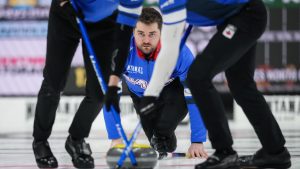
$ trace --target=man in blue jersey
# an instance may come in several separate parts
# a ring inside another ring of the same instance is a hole
[[[155,67],[149,84],[141,101],[139,111],[141,115],[148,116],[155,113],[158,106],[158,98],[165,84],[169,79],[176,64],[179,52],[179,45],[183,29],[186,22],[198,26],[217,26],[217,31],[213,36],[203,52],[198,55],[191,66],[188,75],[187,82],[207,128],[212,146],[216,151],[203,163],[196,165],[195,168],[200,169],[204,168],[217,169],[223,169],[240,166],[247,167],[288,168],[291,166],[290,155],[285,145],[285,140],[280,128],[275,119],[263,96],[257,89],[255,82],[253,78],[255,66],[255,49],[257,41],[264,31],[266,26],[267,18],[267,13],[262,0],[171,0],[160,0],[159,3],[163,15],[164,21],[162,32],[162,48],[156,61]],[[220,97],[213,85],[212,80],[215,75],[221,71],[225,71],[229,87],[232,94],[237,103],[241,106],[244,112],[253,126],[262,146],[254,155],[246,156],[238,158],[236,151],[232,148],[233,142],[223,105]],[[113,74],[110,79],[117,78],[117,74]],[[112,79],[110,86],[116,85]]]
[[[181,52],[175,69],[169,82],[164,88],[160,100],[163,104],[155,113],[154,117],[149,118],[141,117],[142,126],[150,143],[163,157],[168,152],[174,151],[176,147],[176,138],[174,131],[180,122],[186,115],[188,106],[190,115],[191,127],[191,144],[188,150],[188,155],[193,158],[196,157],[208,157],[203,147],[203,144],[206,140],[206,131],[197,108],[191,97],[187,96],[185,102],[183,87],[180,83],[186,79],[186,74],[190,65],[193,61],[194,57],[188,48],[184,46]],[[135,108],[139,107],[140,99],[143,95],[151,76],[157,55],[159,52],[161,47],[160,42],[160,33],[162,25],[162,17],[158,11],[153,8],[144,8],[138,20],[133,32],[133,37],[131,42],[129,55],[125,64],[125,68],[123,72],[124,79],[128,87],[129,91],[134,103]],[[108,133],[110,139],[115,139],[113,144],[122,142],[118,140],[119,136],[112,122],[113,120],[110,113],[105,113],[105,122]],[[106,104],[110,106],[110,101],[107,97]],[[114,105],[119,109],[119,104]],[[119,90],[119,88],[115,86],[115,90]],[[118,95],[113,96],[118,98]]]
[[[39,92],[35,114],[33,135],[34,139],[33,144],[33,150],[38,167],[43,168],[58,168],[58,163],[49,146],[48,139],[51,133],[54,120],[61,93],[65,85],[71,62],[80,40],[81,36],[78,26],[76,22],[75,15],[83,18],[86,23],[88,34],[103,72],[104,79],[107,83],[111,67],[111,57],[114,49],[118,47],[120,52],[129,50],[117,44],[114,47],[115,42],[124,43],[124,39],[130,39],[132,28],[123,24],[124,18],[127,24],[132,24],[129,26],[134,26],[136,22],[130,22],[121,13],[119,16],[119,24],[117,24],[117,8],[120,2],[109,0],[96,0],[92,1],[82,0],[75,0],[80,10],[79,14],[76,13],[68,0],[53,0],[50,9],[47,42],[47,48],[45,68],[43,74],[44,78],[41,88]],[[69,130],[69,135],[65,144],[65,148],[72,158],[73,165],[78,168],[94,168],[94,161],[90,147],[84,140],[88,136],[93,122],[102,107],[103,95],[98,81],[92,65],[85,45],[83,43],[83,49],[84,61],[86,72],[86,94],[77,111]],[[114,36],[118,36],[118,41],[114,40]],[[135,1],[134,3],[140,3]]]

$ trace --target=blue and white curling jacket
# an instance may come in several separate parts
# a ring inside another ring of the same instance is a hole
[[[181,20],[186,20],[188,23],[199,26],[210,26],[217,25],[223,23],[226,19],[240,11],[240,9],[250,0],[159,0],[159,7],[163,14],[164,24],[173,24],[183,21]],[[138,13],[140,10],[138,5],[142,5],[143,0],[134,0],[136,1],[128,0],[120,0],[120,5],[119,10],[122,14],[122,17],[119,17],[119,22],[125,23],[129,20],[133,20],[137,18]],[[186,19],[184,14],[182,13],[186,13]]]
[[[141,13],[143,0],[91,0],[75,0],[75,1],[79,7],[81,9],[84,16],[84,20],[87,22],[96,22],[101,20],[111,15],[114,11],[118,10],[119,12],[117,20],[117,22],[123,24],[131,26],[135,26],[137,19],[140,13]]]
[[[127,60],[123,74],[124,77],[129,90],[133,93],[139,97],[142,97],[145,90],[149,82],[154,68],[155,60],[160,49],[160,43],[154,52],[151,55],[149,60],[146,60],[142,55],[142,54],[135,45],[134,39],[132,38],[130,47],[130,51]],[[190,118],[191,136],[191,142],[205,142],[207,133],[198,109],[193,100],[191,95],[186,95],[187,92],[185,92],[189,113]],[[179,77],[182,82],[185,81],[186,77],[189,67],[193,61],[194,57],[193,55],[187,46],[184,46],[182,49],[174,71],[171,76],[170,81],[178,77]],[[110,139],[119,138],[117,133],[115,133],[108,131],[108,135]],[[106,121],[107,129],[111,130],[115,128],[112,123],[107,123],[107,119]],[[112,118],[107,116],[112,116],[107,113],[105,119]]]

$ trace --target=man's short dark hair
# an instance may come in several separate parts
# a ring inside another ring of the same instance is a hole
[[[159,30],[161,30],[162,26],[162,17],[160,13],[155,9],[150,7],[146,7],[142,9],[142,12],[140,16],[139,17],[138,21],[143,23],[147,25],[154,24],[152,23],[157,23],[158,25]]]

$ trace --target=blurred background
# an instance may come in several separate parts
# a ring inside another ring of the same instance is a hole
[[[32,131],[32,125],[36,100],[36,96],[40,87],[42,79],[42,71],[44,66],[46,45],[47,23],[50,4],[52,0],[0,0],[0,133],[28,131]],[[300,120],[300,7],[300,0],[265,0],[269,16],[267,30],[260,39],[257,49],[257,56],[255,78],[259,88],[265,95],[268,102],[275,116],[280,124],[289,126],[298,124]],[[80,102],[84,93],[85,79],[85,72],[82,59],[81,48],[79,48],[74,58],[68,79],[58,111],[54,130],[67,129]],[[238,121],[238,125],[244,126],[245,118],[238,113],[241,111],[235,104],[228,90],[223,72],[215,77],[214,81],[217,88],[222,94],[229,119]],[[194,28],[187,42],[194,54],[201,52],[214,32],[215,27],[206,27],[204,28]],[[123,116],[130,114],[134,114],[134,110],[130,100],[127,95],[126,87],[124,87],[124,95],[122,99],[122,104]],[[156,6],[157,2],[154,0],[146,0],[144,6]],[[104,126],[102,122],[97,122],[95,126],[100,128]]]

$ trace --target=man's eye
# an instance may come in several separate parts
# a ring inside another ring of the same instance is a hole
[[[149,37],[151,38],[155,37],[155,34],[150,34]]]

